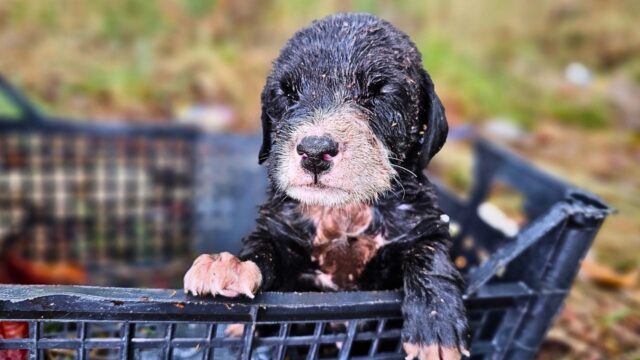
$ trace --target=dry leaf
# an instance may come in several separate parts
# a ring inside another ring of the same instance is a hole
[[[623,274],[614,270],[607,266],[598,263],[594,260],[590,258],[586,258],[583,262],[581,267],[580,274],[587,279],[598,284],[614,288],[622,288],[627,289],[635,287],[638,282],[638,279],[640,274],[640,270],[637,268]]]

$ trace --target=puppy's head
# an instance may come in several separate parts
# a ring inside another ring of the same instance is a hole
[[[276,60],[262,93],[262,122],[264,139],[259,156],[260,163],[267,161],[271,182],[276,188],[305,204],[328,206],[343,206],[354,203],[370,202],[391,188],[394,177],[406,169],[419,175],[432,157],[443,146],[447,132],[447,125],[443,108],[434,90],[432,81],[423,68],[420,54],[408,37],[387,22],[366,14],[339,14],[314,22],[294,35],[285,46]]]

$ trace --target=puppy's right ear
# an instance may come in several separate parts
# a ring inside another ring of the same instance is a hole
[[[420,152],[418,164],[420,172],[426,168],[431,159],[443,146],[446,140],[448,132],[448,125],[445,113],[445,109],[435,91],[433,83],[429,75],[423,71],[422,86],[424,95],[422,107],[426,109],[426,114],[423,115],[423,124],[425,133],[422,139],[422,146]]]
[[[271,132],[272,124],[271,119],[266,110],[263,103],[261,113],[261,117],[263,137],[262,144],[259,153],[259,164],[264,163],[268,159],[271,149]]]

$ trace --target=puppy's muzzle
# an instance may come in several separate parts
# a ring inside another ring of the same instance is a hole
[[[296,148],[298,155],[300,155],[301,160],[300,164],[302,168],[314,175],[314,182],[317,183],[318,175],[319,175],[329,170],[332,164],[333,158],[339,153],[339,147],[337,142],[330,136],[326,134],[322,136],[307,136],[302,139]]]

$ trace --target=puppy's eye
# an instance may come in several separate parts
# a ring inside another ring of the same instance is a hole
[[[367,95],[370,97],[374,97],[379,95],[384,94],[390,90],[390,87],[387,80],[381,79],[382,80],[375,81],[369,84],[367,88]]]
[[[373,97],[382,94],[384,94],[388,87],[387,85],[387,81],[385,80],[378,80],[380,81],[371,82],[367,88],[367,92],[369,96]]]
[[[292,105],[299,101],[299,94],[296,86],[291,83],[292,82],[286,81],[281,81],[280,84],[280,89],[282,96],[286,97],[287,101],[288,101],[289,105]]]
[[[373,106],[377,98],[387,93],[391,92],[391,86],[386,79],[377,79],[370,82],[366,85],[364,92],[359,96],[359,99],[364,106],[367,107]]]

